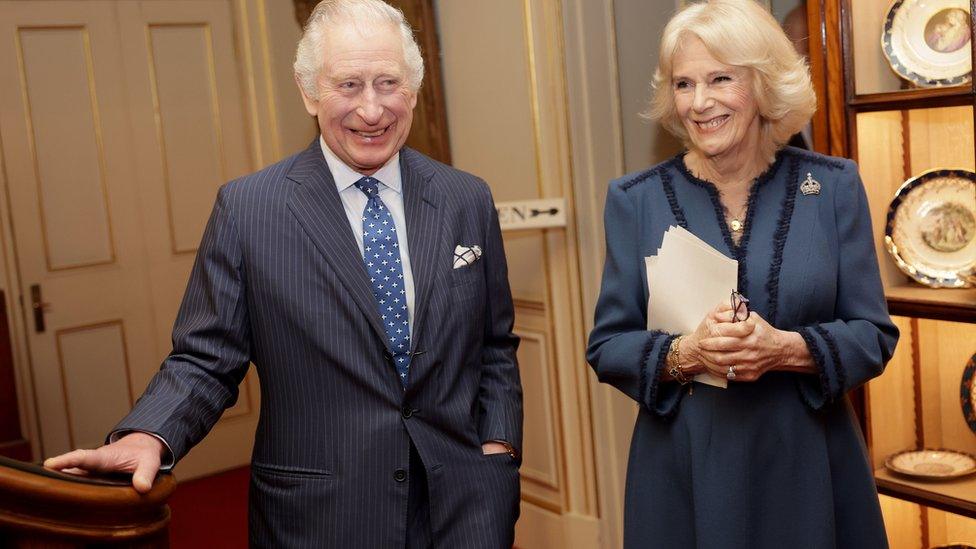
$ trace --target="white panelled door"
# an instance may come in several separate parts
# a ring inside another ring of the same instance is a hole
[[[228,0],[113,0],[28,2],[0,0],[0,94],[0,142],[9,202],[9,214],[24,311],[42,453],[47,457],[73,448],[99,446],[110,428],[128,411],[169,350],[171,329],[202,232],[220,184],[256,169],[248,115],[252,112],[238,43],[241,3]],[[180,466],[181,478],[196,476],[247,463],[258,413],[257,381],[252,372],[241,386],[239,401]]]

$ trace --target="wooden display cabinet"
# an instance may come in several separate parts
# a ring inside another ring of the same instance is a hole
[[[914,282],[898,269],[884,246],[884,226],[890,202],[904,181],[936,167],[976,169],[974,130],[976,95],[973,82],[946,88],[914,88],[889,68],[881,46],[882,25],[893,0],[811,0],[807,5],[811,34],[810,61],[820,106],[812,127],[816,150],[857,160],[868,193],[878,257],[890,311],[902,334],[896,353],[883,376],[869,382],[854,398],[864,428],[892,548],[916,548],[963,542],[976,546],[976,475],[948,482],[918,482],[889,473],[884,466],[885,458],[896,451],[919,448],[950,448],[976,455],[976,434],[969,429],[960,407],[960,385],[963,368],[976,351],[976,289],[931,289]],[[970,14],[976,13],[976,0],[970,2]],[[973,54],[973,39],[967,44]]]

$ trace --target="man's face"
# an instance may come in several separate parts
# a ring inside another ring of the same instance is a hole
[[[313,99],[302,93],[307,112],[318,117],[318,123],[325,142],[336,156],[349,166],[364,175],[372,175],[401,149],[409,133],[417,97],[407,84],[407,72],[399,30],[391,26],[379,25],[375,28],[357,29],[353,24],[339,25],[323,39],[324,61],[317,79],[319,98]]]

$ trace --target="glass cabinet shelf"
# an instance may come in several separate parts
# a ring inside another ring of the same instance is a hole
[[[976,95],[968,85],[964,87],[955,87],[920,89],[915,89],[893,92],[886,92],[858,95],[848,101],[848,105],[856,112],[861,112],[895,110],[973,105],[976,100]]]
[[[883,467],[875,471],[875,477],[879,493],[976,519],[976,475],[972,475],[959,479],[946,481],[924,482],[910,480],[894,474]]]
[[[899,285],[888,286],[885,290],[890,314],[895,315],[961,322],[976,323],[976,289],[942,289],[928,288],[909,282]]]

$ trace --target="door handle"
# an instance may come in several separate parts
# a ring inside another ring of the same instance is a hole
[[[39,333],[45,332],[45,322],[44,313],[49,309],[50,304],[42,301],[41,288],[39,284],[34,284],[30,286],[31,296],[31,306],[33,313],[35,327],[35,331]]]

